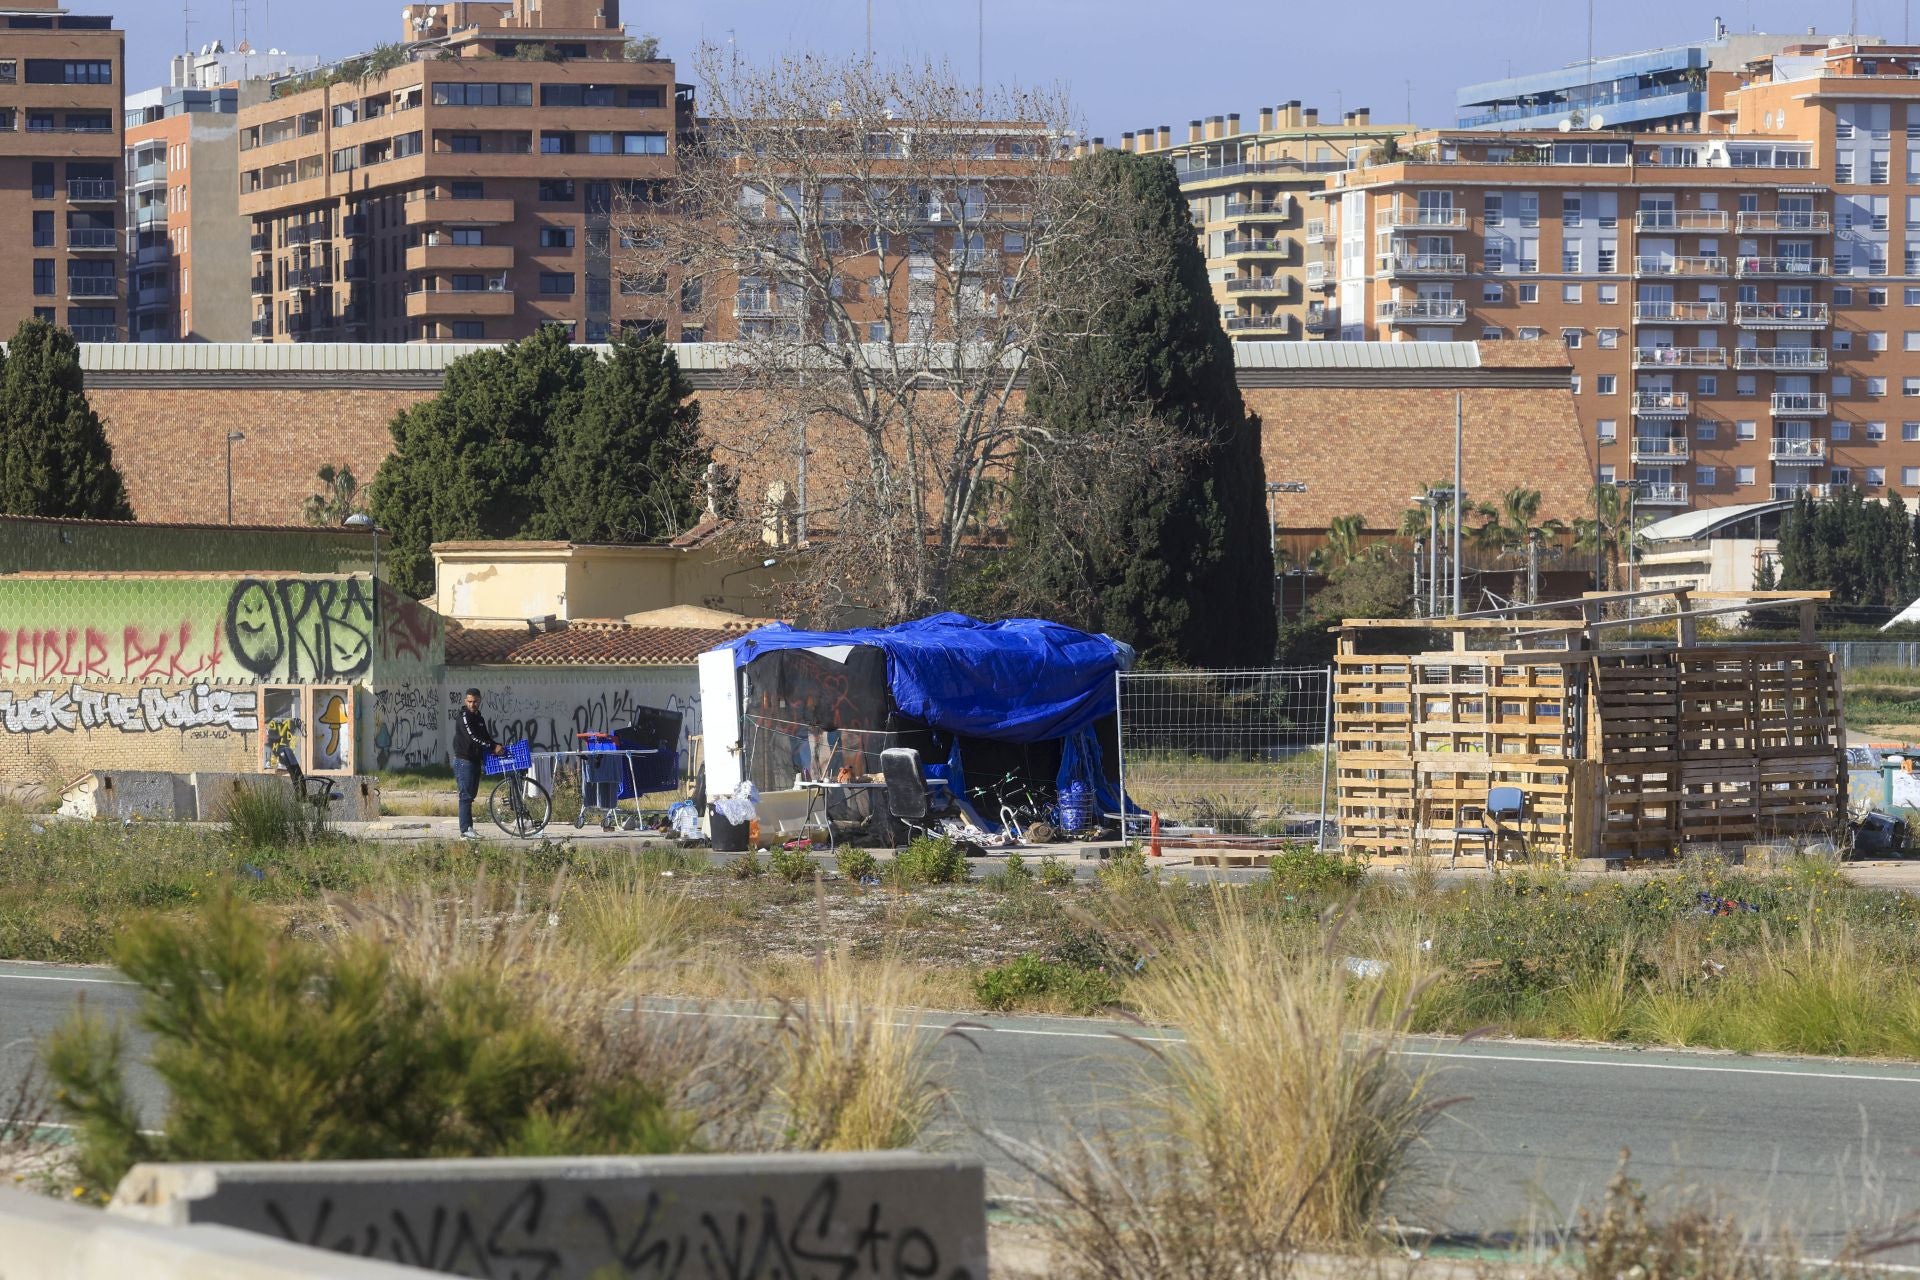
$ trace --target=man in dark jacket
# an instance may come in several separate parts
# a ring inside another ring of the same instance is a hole
[[[478,839],[473,827],[473,804],[478,792],[483,762],[489,755],[498,756],[504,754],[504,748],[495,741],[481,712],[481,695],[479,690],[470,688],[465,693],[463,706],[456,716],[453,762],[458,794],[459,833],[462,838]]]

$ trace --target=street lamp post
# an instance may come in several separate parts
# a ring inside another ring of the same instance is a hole
[[[245,439],[244,433],[236,430],[226,433],[227,523],[230,527],[233,523],[233,445]]]
[[[372,538],[373,560],[373,576],[377,583],[379,576],[379,530],[373,518],[367,512],[357,512],[348,516],[343,523],[344,527],[368,531]]]
[[[1305,493],[1308,487],[1305,481],[1267,482],[1265,487],[1269,525],[1269,539],[1270,561],[1273,567],[1274,603],[1278,622],[1284,623],[1284,577],[1279,566],[1277,548],[1277,523],[1276,496],[1281,493]]]
[[[1637,589],[1637,554],[1635,520],[1636,499],[1639,492],[1650,482],[1641,477],[1614,480],[1615,489],[1625,491],[1627,498],[1626,529],[1627,578],[1626,589],[1630,594]],[[1632,621],[1635,611],[1636,601],[1630,599],[1626,602],[1628,613],[1627,637],[1631,641],[1634,630]]]

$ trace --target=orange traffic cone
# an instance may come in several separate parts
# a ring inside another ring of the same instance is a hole
[[[1158,858],[1163,856],[1160,844],[1160,820],[1158,812],[1150,812],[1150,833],[1148,853],[1150,857]]]

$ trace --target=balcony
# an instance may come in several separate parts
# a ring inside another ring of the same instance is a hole
[[[1830,325],[1830,311],[1827,304],[1779,303],[1737,303],[1735,310],[1735,323],[1742,328],[1769,330],[1821,329]]]
[[[78,203],[114,203],[117,199],[116,183],[110,179],[72,178],[67,181],[68,201]]]
[[[271,338],[273,331],[272,320],[263,318],[257,318],[251,322],[251,335],[255,338]]]
[[[499,225],[514,222],[515,202],[510,199],[457,200],[444,197],[434,197],[406,202],[406,220],[409,225],[444,223],[467,225]]]
[[[1739,369],[1751,369],[1800,372],[1823,371],[1828,368],[1828,351],[1823,348],[1793,348],[1785,347],[1757,348],[1739,347],[1734,350],[1734,368]]]
[[[1727,367],[1726,349],[1722,347],[1662,347],[1636,347],[1633,352],[1632,363],[1634,368],[1670,368],[1723,369]]]
[[[367,214],[353,214],[344,218],[342,224],[342,235],[351,238],[363,237],[370,233],[370,222]]]
[[[1306,286],[1311,289],[1331,289],[1338,282],[1331,276],[1327,264],[1323,262],[1306,263],[1305,272]]]
[[[287,284],[289,288],[297,290],[310,290],[329,286],[332,282],[330,270],[324,268],[291,269],[287,274]]]
[[[272,251],[272,238],[270,233],[264,232],[256,232],[250,236],[250,250],[254,253],[266,253]]]
[[[1685,435],[1664,436],[1636,436],[1631,441],[1631,461],[1659,464],[1673,464],[1686,462],[1690,456],[1690,443]]]
[[[1774,392],[1770,399],[1770,413],[1774,415],[1797,416],[1825,416],[1828,412],[1829,402],[1828,395],[1823,392]]]
[[[1707,257],[1639,256],[1634,259],[1634,272],[1636,276],[1651,277],[1677,277],[1700,278],[1723,277],[1729,274],[1728,260],[1724,257],[1712,256]]]
[[[1688,484],[1679,482],[1646,482],[1637,487],[1633,499],[1636,506],[1688,506]]]
[[[1382,259],[1382,272],[1387,275],[1426,276],[1454,276],[1467,274],[1466,255],[1445,253],[1439,254],[1409,253],[1385,255]]]
[[[67,234],[68,249],[72,252],[85,252],[116,251],[119,246],[118,233],[111,228],[69,228]]]
[[[1229,238],[1224,241],[1222,252],[1223,256],[1256,256],[1287,257],[1290,253],[1292,241],[1287,239],[1271,238]]]
[[[133,290],[130,299],[131,305],[142,309],[158,307],[172,303],[172,293],[170,287],[163,285]]]
[[[406,298],[406,313],[411,318],[435,317],[468,318],[512,316],[515,309],[515,294],[505,289],[481,290],[420,290],[409,293]]]
[[[1313,219],[1307,221],[1305,225],[1305,238],[1307,243],[1312,244],[1324,243],[1328,238],[1325,220],[1321,219]]]
[[[1717,302],[1679,302],[1641,301],[1635,303],[1633,317],[1636,322],[1686,324],[1707,324],[1724,322],[1727,315],[1726,303]]]
[[[1322,305],[1312,305],[1307,310],[1303,327],[1309,332],[1322,334],[1337,331],[1339,327],[1337,312]]]
[[[119,294],[118,280],[113,277],[74,277],[70,276],[67,283],[66,296],[70,299],[118,298]]]
[[[1466,318],[1465,301],[1461,299],[1417,299],[1405,301],[1392,301],[1380,303],[1378,310],[1379,319],[1390,324],[1437,325],[1456,325],[1464,323]]]
[[[1798,437],[1776,437],[1770,441],[1769,460],[1775,463],[1809,465],[1824,465],[1827,461],[1826,440],[1822,439]]]
[[[271,275],[254,275],[250,281],[250,294],[254,296],[262,296],[271,295],[274,291]]]
[[[1642,210],[1634,215],[1634,229],[1641,232],[1711,233],[1728,231],[1731,216],[1725,211],[1712,210]]]
[[[170,260],[172,256],[171,246],[165,242],[144,246],[138,249],[135,255],[136,264],[142,266],[156,265]]]
[[[1233,278],[1226,283],[1227,294],[1290,294],[1294,282],[1292,277],[1270,274]]]
[[[1250,218],[1262,218],[1285,219],[1292,215],[1292,202],[1289,197],[1281,196],[1274,199],[1262,201],[1228,201],[1225,207],[1225,217],[1229,219]]]
[[[1828,212],[1800,211],[1755,211],[1738,213],[1736,228],[1739,233],[1766,234],[1825,234],[1831,231],[1831,218]]]
[[[132,170],[131,185],[141,187],[164,185],[166,181],[167,169],[166,164],[163,160],[137,166]]]
[[[1690,410],[1690,396],[1688,392],[1661,390],[1643,390],[1634,392],[1632,411],[1638,417],[1685,418]]]
[[[1737,260],[1737,276],[1748,279],[1821,277],[1829,274],[1829,259],[1823,258],[1774,257],[1742,257]]]
[[[1465,229],[1468,225],[1466,210],[1459,208],[1410,208],[1402,207],[1379,211],[1376,220],[1376,227],[1383,229],[1410,228],[1440,228]]]
[[[134,226],[141,228],[157,228],[165,225],[167,221],[167,210],[164,204],[156,202],[134,209],[131,220]]]
[[[76,343],[112,343],[118,341],[118,331],[114,325],[78,325],[68,327]]]
[[[1225,330],[1231,334],[1256,334],[1268,336],[1278,336],[1292,333],[1293,317],[1285,313],[1272,313],[1264,315],[1233,316],[1225,320]]]
[[[1797,484],[1775,484],[1770,486],[1771,499],[1775,501],[1793,501],[1802,496],[1815,500],[1824,500],[1832,495],[1833,486],[1826,484],[1801,483]]]

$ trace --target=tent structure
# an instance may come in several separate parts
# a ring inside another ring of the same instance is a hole
[[[701,656],[702,710],[707,730],[707,791],[717,796],[748,780],[763,794],[877,776],[880,750],[901,745],[919,750],[930,777],[944,778],[957,798],[1009,778],[1063,792],[1076,779],[1085,783],[1103,812],[1117,812],[1116,675],[1134,662],[1131,647],[1108,637],[1033,618],[989,622],[946,612],[889,628],[817,632],[779,624],[757,630]],[[986,795],[981,815],[997,812],[997,797]]]

